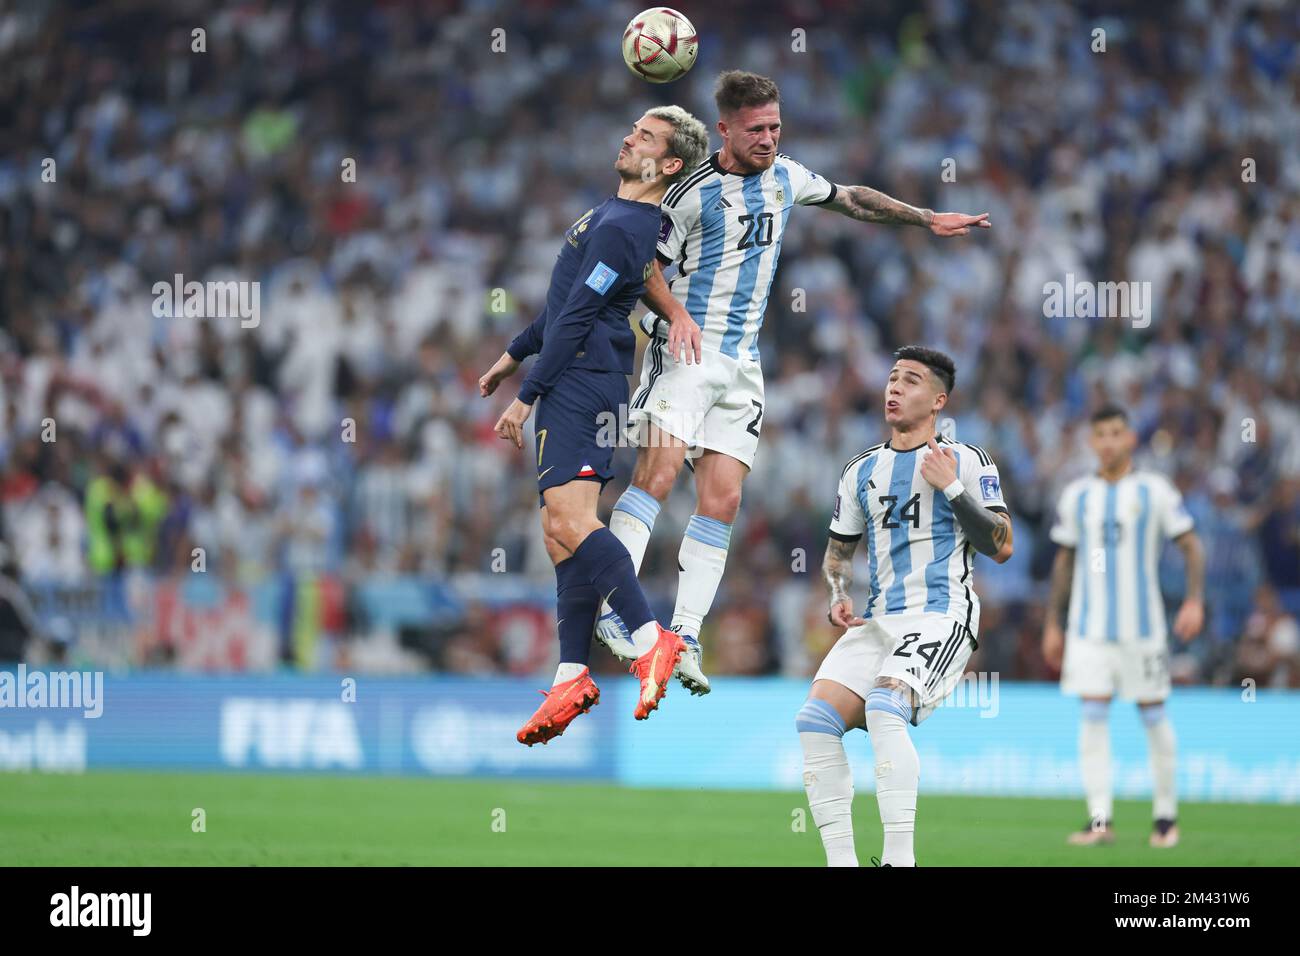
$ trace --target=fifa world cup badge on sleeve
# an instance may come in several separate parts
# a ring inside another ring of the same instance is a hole
[[[673,223],[671,219],[668,215],[664,214],[661,217],[661,224],[658,236],[658,242],[666,242],[670,235],[673,229]]]
[[[611,287],[618,276],[617,272],[602,262],[598,262],[584,283],[601,295],[605,294]]]
[[[836,521],[840,518],[841,500],[841,495],[837,494],[833,513],[833,517]]]
[[[983,476],[980,480],[981,489],[984,500],[993,500],[1000,497],[999,479],[994,476]]]

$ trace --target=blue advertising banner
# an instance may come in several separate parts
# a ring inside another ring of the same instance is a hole
[[[1077,755],[1080,701],[1062,695],[1055,685],[998,683],[967,674],[952,696],[912,733],[921,763],[921,785],[923,792],[1031,796],[1079,796],[1082,792]],[[809,690],[807,681],[718,679],[708,698],[673,697],[633,739],[619,740],[619,781],[636,786],[801,790],[802,756],[793,719]],[[1166,704],[1179,741],[1178,788],[1183,800],[1300,803],[1300,693],[1262,689],[1251,694],[1220,688],[1178,688]],[[1147,797],[1152,793],[1145,732],[1135,705],[1116,701],[1111,706],[1113,780],[1118,797]],[[845,738],[857,790],[872,791],[875,777],[869,739],[864,731],[851,731]]]
[[[201,677],[167,674],[102,675],[102,713],[95,718],[74,707],[0,705],[0,769],[83,770],[87,768],[123,768],[335,772],[611,779],[616,765],[612,708],[597,708],[564,735],[565,747],[527,748],[516,743],[515,733],[540,700],[533,681],[456,678],[409,679],[266,676]]]
[[[157,672],[117,674],[32,671],[0,669],[0,770],[80,771],[103,768],[355,773],[600,780],[641,787],[801,790],[803,762],[793,718],[809,689],[802,680],[718,678],[709,697],[693,699],[677,686],[649,721],[632,719],[636,685],[632,678],[605,679],[601,703],[548,747],[522,748],[513,735],[538,703],[537,681],[448,677],[194,676]],[[1034,796],[1078,796],[1081,792],[1076,752],[1080,704],[1049,685],[1000,684],[968,675],[949,700],[914,731],[925,792]],[[1177,689],[1168,706],[1179,740],[1178,789],[1183,800],[1300,803],[1300,694],[1283,690]],[[1143,797],[1151,794],[1145,732],[1134,705],[1115,702],[1110,713],[1116,796]],[[859,791],[869,791],[874,780],[869,739],[857,730],[845,738]]]

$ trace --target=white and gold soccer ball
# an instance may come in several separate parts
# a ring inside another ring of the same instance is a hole
[[[694,65],[698,52],[698,43],[695,29],[687,18],[678,11],[665,7],[655,7],[641,12],[631,20],[623,36],[622,47],[624,59],[630,70],[642,78],[654,83],[666,83],[679,79]]]

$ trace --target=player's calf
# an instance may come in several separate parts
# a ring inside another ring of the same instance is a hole
[[[883,862],[893,866],[915,866],[914,835],[919,773],[919,760],[908,730],[915,704],[915,692],[907,685],[895,678],[880,678],[868,695],[865,707],[865,719],[874,752],[877,783],[877,801],[884,833]]]
[[[858,867],[855,849],[852,823],[853,779],[843,744],[843,736],[848,728],[843,715],[829,701],[811,696],[797,714],[795,722],[804,756],[803,780],[813,820],[819,831],[827,857],[827,865],[833,867]]]

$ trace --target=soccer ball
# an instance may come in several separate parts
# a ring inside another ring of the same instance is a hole
[[[633,18],[625,31],[622,42],[623,56],[628,68],[642,78],[654,83],[667,83],[678,79],[694,66],[698,51],[696,30],[683,14],[670,8],[659,7],[645,10]]]

